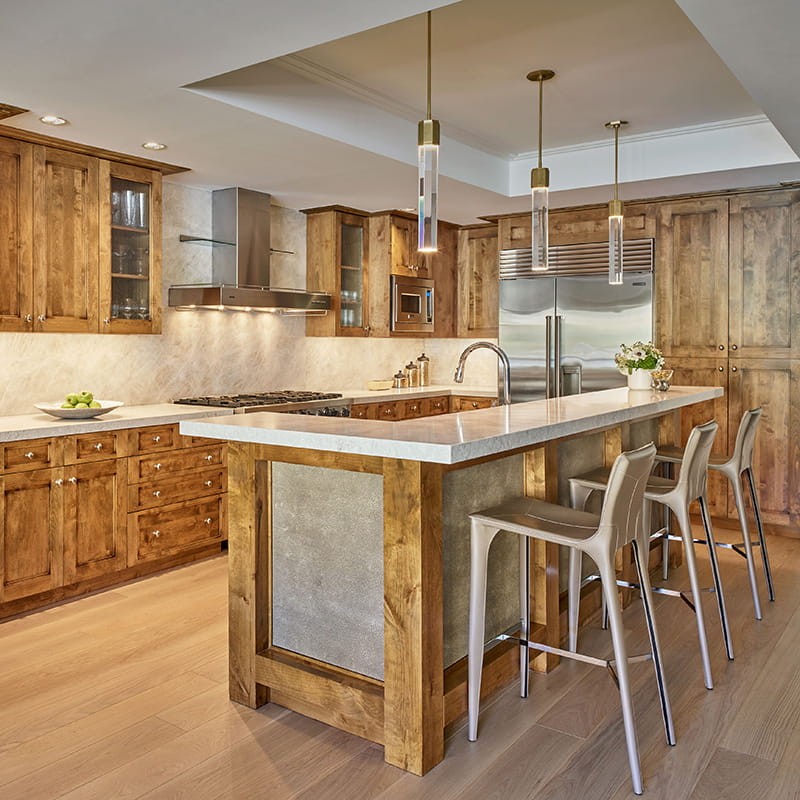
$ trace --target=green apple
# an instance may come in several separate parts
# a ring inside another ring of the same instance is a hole
[[[66,402],[61,405],[62,410],[63,409],[70,409],[74,408],[73,404],[68,402]]]
[[[73,407],[78,408],[89,408],[89,404],[84,402],[79,402]]]
[[[65,402],[73,406],[80,401],[78,394],[74,393],[70,393],[65,397]]]
[[[82,403],[86,403],[87,405],[92,402],[94,398],[92,392],[82,391],[78,395],[78,402]]]
[[[100,402],[93,400],[89,405],[90,408],[100,408],[102,407]]]

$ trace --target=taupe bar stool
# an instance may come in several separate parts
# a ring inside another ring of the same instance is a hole
[[[761,515],[752,468],[752,462],[755,438],[762,411],[760,407],[745,412],[740,423],[735,443],[733,455],[729,458],[711,455],[708,468],[722,473],[732,485],[744,542],[737,544],[716,542],[717,546],[734,550],[746,559],[756,618],[760,620],[762,616],[757,584],[753,546],[760,547],[770,602],[775,600],[774,588]],[[742,473],[747,477],[757,527],[758,541],[751,541],[742,487]],[[685,457],[682,449],[674,447],[664,447],[657,450],[656,460],[670,464],[681,464]],[[675,538],[664,532],[664,568],[666,579],[668,567],[669,541]],[[703,543],[701,539],[695,542]]]
[[[649,517],[649,505],[654,501],[666,506],[678,520],[686,553],[686,560],[693,602],[689,600],[684,592],[657,587],[651,591],[681,597],[695,612],[705,685],[710,690],[713,684],[701,597],[701,588],[698,579],[689,514],[690,504],[695,500],[699,502],[710,557],[720,619],[728,658],[734,657],[721,579],[708,508],[706,491],[708,458],[718,426],[715,420],[693,428],[687,443],[684,466],[677,481],[650,475],[644,493]],[[570,478],[571,505],[582,510],[593,491],[605,491],[609,478],[609,469],[601,468],[585,475]],[[572,649],[577,646],[578,610],[581,581],[581,555],[571,552],[569,590],[569,644]],[[617,581],[618,585],[641,588],[625,581]]]
[[[520,534],[520,567],[521,637],[502,635],[496,638],[516,640],[520,644],[521,695],[526,698],[528,691],[529,649],[543,651],[605,667],[610,671],[619,687],[629,762],[634,792],[643,793],[627,662],[652,658],[660,697],[667,742],[674,746],[675,738],[670,705],[664,680],[657,632],[652,607],[646,558],[649,541],[642,523],[644,489],[654,460],[656,447],[652,444],[618,456],[612,468],[600,516],[525,497],[512,500],[498,506],[471,514],[471,557],[468,670],[468,739],[475,742],[477,734],[484,647],[487,564],[490,545],[499,530]],[[530,587],[529,544],[531,538],[543,539],[588,554],[598,566],[609,613],[614,653],[614,661],[596,658],[528,640]],[[632,545],[643,591],[643,602],[651,647],[649,655],[627,658],[613,559],[617,550],[630,541]]]

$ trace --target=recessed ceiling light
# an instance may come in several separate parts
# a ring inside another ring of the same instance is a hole
[[[167,149],[167,145],[157,142],[144,142],[141,146],[145,149],[156,151]]]
[[[39,117],[39,121],[45,124],[55,126],[60,126],[64,125],[69,124],[68,120],[64,118],[58,116],[52,115],[44,115]]]

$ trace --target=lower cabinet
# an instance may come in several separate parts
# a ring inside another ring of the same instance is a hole
[[[496,404],[496,399],[489,397],[467,397],[443,395],[439,396],[402,400],[356,404],[351,407],[350,418],[357,418],[377,420],[396,421],[436,415],[452,412],[459,412],[482,408],[486,408]]]
[[[178,424],[0,444],[0,618],[195,558],[227,539],[227,487],[226,444],[180,436]]]

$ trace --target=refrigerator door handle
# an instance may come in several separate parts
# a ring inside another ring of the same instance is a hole
[[[555,316],[554,335],[554,396],[559,398],[562,394],[561,365],[561,328],[562,316]]]
[[[549,315],[545,317],[546,322],[545,333],[545,381],[546,399],[553,397],[551,382],[551,362],[552,340],[552,316]]]

